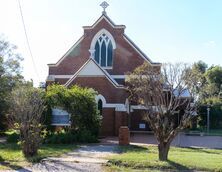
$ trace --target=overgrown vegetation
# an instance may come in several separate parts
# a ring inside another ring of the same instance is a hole
[[[198,111],[200,116],[198,121],[197,122],[198,125],[193,127],[196,128],[202,131],[206,130],[207,122],[207,108],[210,107],[210,125],[211,129],[221,129],[222,127],[222,74],[222,67],[218,65],[216,66],[212,66],[208,68],[207,64],[201,61],[198,62],[193,64],[192,68],[189,71],[194,79],[195,83],[196,81],[195,87],[193,87],[193,91],[197,93],[198,95],[198,101],[199,107]]]
[[[97,137],[87,130],[78,131],[74,132],[66,131],[63,130],[59,132],[53,132],[49,134],[45,137],[44,142],[46,144],[65,144],[82,143],[94,143],[98,142]]]
[[[40,136],[42,128],[42,123],[41,119],[45,104],[44,103],[44,92],[41,90],[33,87],[25,86],[21,86],[18,88],[16,88],[12,90],[11,95],[9,100],[10,102],[10,115],[8,115],[8,120],[12,127],[18,130],[20,135],[20,140],[22,147],[23,152],[26,157],[30,157],[36,155],[41,142],[41,138]]]
[[[71,116],[71,126],[69,129],[71,133],[81,133],[81,131],[84,131],[85,133],[89,133],[97,138],[98,136],[101,123],[101,117],[97,109],[97,105],[95,101],[95,95],[97,94],[93,89],[87,88],[83,88],[78,86],[74,86],[70,88],[67,88],[61,85],[52,85],[47,88],[46,100],[51,107],[51,108],[55,108],[55,107],[63,109],[67,111]]]

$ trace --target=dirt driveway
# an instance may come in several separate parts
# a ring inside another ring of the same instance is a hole
[[[55,157],[47,158],[42,160],[41,163],[36,164],[31,167],[24,168],[16,171],[21,172],[29,172],[33,171],[36,172],[99,172],[104,171],[102,165],[106,163],[108,161],[104,158],[110,155],[113,155],[118,153],[116,147],[117,145],[111,144],[113,145],[101,144],[97,144],[93,145],[85,145],[74,151],[63,155],[63,156],[59,157]],[[9,170],[7,172],[13,172],[16,170]]]

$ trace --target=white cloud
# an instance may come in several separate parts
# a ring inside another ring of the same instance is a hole
[[[216,42],[212,40],[207,42],[206,43],[205,41],[204,46],[208,48],[212,48],[216,46]]]

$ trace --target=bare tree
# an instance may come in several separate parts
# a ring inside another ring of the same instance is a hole
[[[144,106],[145,111],[144,118],[148,123],[150,127],[153,131],[158,143],[159,156],[159,160],[165,161],[168,157],[169,148],[172,141],[180,131],[187,127],[192,119],[195,115],[195,109],[194,98],[190,91],[189,92],[189,87],[192,83],[192,78],[190,77],[187,69],[190,68],[185,64],[163,64],[160,72],[157,68],[156,68],[144,63],[143,65],[137,68],[134,72],[130,74],[127,78],[128,87],[132,95],[131,100]],[[180,117],[178,122],[178,116]]]
[[[40,134],[42,126],[41,123],[41,118],[44,107],[43,91],[39,89],[28,86],[24,86],[17,88],[12,91],[10,99],[11,107],[11,112],[9,118],[12,124],[18,128],[20,132],[20,140],[21,138],[23,152],[26,157],[28,157],[36,155],[40,144],[41,139]]]

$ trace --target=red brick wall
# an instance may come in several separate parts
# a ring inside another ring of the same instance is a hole
[[[74,79],[74,81],[69,85],[77,84],[84,87],[94,88],[100,94],[104,96],[106,100],[107,103],[123,103],[125,104],[126,99],[128,96],[128,94],[126,90],[125,89],[121,89],[114,87],[106,77],[78,77]]]
[[[113,69],[107,71],[111,74],[122,75],[129,71],[133,71],[136,67],[142,64],[143,64],[144,60],[134,49],[131,45],[127,43],[123,36],[124,32],[124,29],[115,29],[104,19],[103,19],[92,29],[85,29],[84,32],[84,37],[75,50],[74,53],[72,52],[56,67],[49,67],[49,75],[71,75],[75,73],[87,60],[90,56],[89,50],[90,48],[91,42],[93,38],[97,32],[104,28],[110,32],[114,38],[117,46],[115,50],[114,49],[113,65]]]
[[[113,108],[103,108],[102,112],[103,116],[101,129],[100,134],[102,136],[113,136],[114,134],[115,118],[115,109]]]

